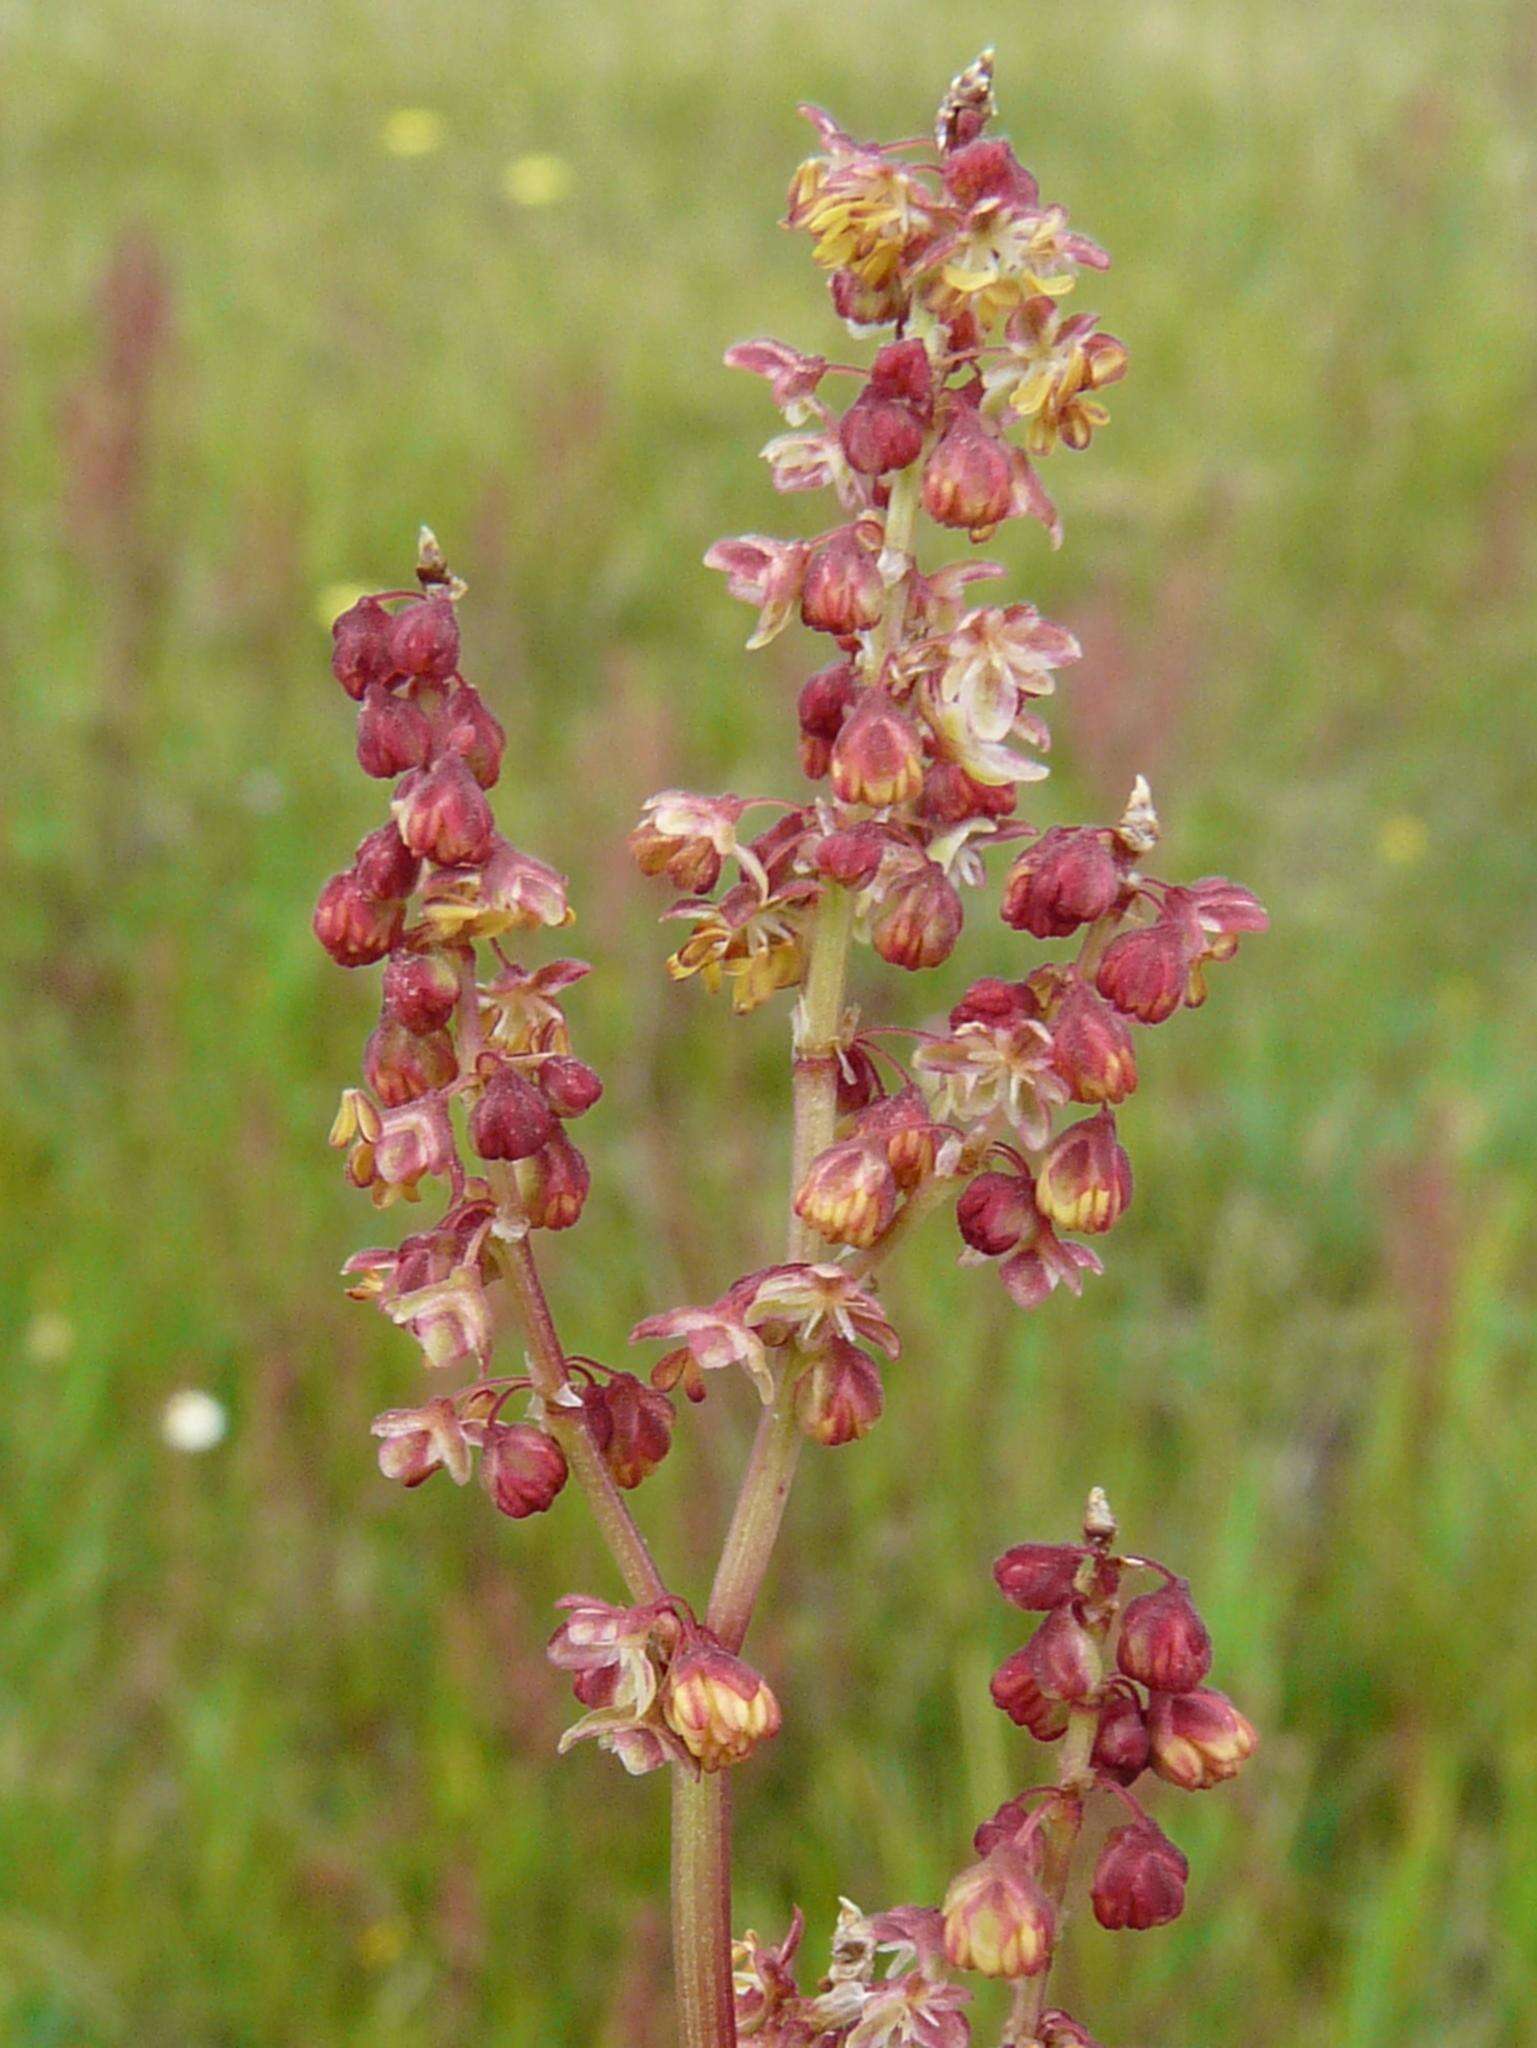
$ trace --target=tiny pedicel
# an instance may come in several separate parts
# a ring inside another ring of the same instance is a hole
[[[793,710],[804,786],[792,797],[657,793],[629,838],[638,869],[671,889],[680,934],[666,971],[726,996],[738,1015],[782,998],[790,1020],[793,1163],[786,1241],[702,1303],[659,1304],[631,1332],[644,1368],[630,1371],[567,1349],[540,1280],[541,1236],[579,1226],[591,1179],[580,1124],[603,1093],[567,1018],[587,967],[559,950],[572,915],[563,876],[502,834],[494,805],[504,732],[460,663],[460,583],[424,530],[413,588],[365,597],[335,622],[332,671],[357,706],[358,765],[391,788],[381,821],[321,892],[313,928],[340,967],[382,967],[382,1011],[331,1130],[350,1181],[380,1208],[420,1204],[412,1231],[347,1261],[349,1288],[417,1340],[422,1370],[374,1425],[382,1471],[410,1489],[443,1472],[513,1520],[542,1514],[574,1483],[612,1552],[622,1597],[568,1596],[547,1652],[576,1699],[563,1748],[591,1737],[629,1772],[671,1772],[676,2029],[684,2048],[959,2048],[984,2036],[969,2010],[977,1977],[1010,1983],[1007,2048],[1091,2048],[1087,2026],[1049,2001],[1063,1920],[1083,1895],[1105,1929],[1152,1929],[1182,1912],[1189,1868],[1138,1792],[1154,1781],[1197,1792],[1235,1775],[1255,1746],[1255,1730],[1210,1679],[1213,1647],[1183,1579],[1119,1548],[1109,1505],[1092,1491],[1079,1541],[1020,1544],[994,1567],[1003,1596],[1041,1620],[991,1681],[994,1703],[1056,1762],[981,1824],[942,1900],[867,1914],[844,1900],[824,1972],[800,1967],[801,1915],[776,1944],[731,1929],[729,1776],[781,1727],[775,1679],[742,1653],[802,1448],[855,1444],[881,1421],[883,1371],[902,1346],[879,1292],[884,1267],[932,1211],[953,1212],[962,1264],[986,1266],[1023,1311],[1102,1272],[1101,1247],[1135,1196],[1115,1111],[1139,1083],[1140,1032],[1206,1000],[1208,971],[1267,921],[1254,896],[1223,877],[1176,883],[1153,873],[1160,824],[1141,778],[1114,820],[1041,826],[1019,814],[1021,790],[1046,776],[1044,706],[1079,644],[1025,601],[979,602],[1003,570],[974,552],[1007,520],[1062,534],[1045,469],[1103,429],[1128,353],[1072,295],[1107,260],[991,129],[992,59],[984,54],[944,95],[931,142],[866,143],[807,107],[818,148],[791,181],[787,226],[806,236],[839,317],[867,346],[857,367],[768,338],[737,343],[725,361],[763,380],[786,425],[764,451],[778,491],[831,494],[831,522],[810,537],[720,539],[705,558],[754,614],[751,648],[797,625],[814,635]],[[745,1378],[760,1420],[707,1600],[666,1585],[629,1498],[668,1455],[676,1427],[722,1372]],[[1003,871],[996,972],[956,992],[942,1027],[906,1032],[848,1008],[845,975],[855,946],[906,973],[942,968],[995,862]],[[1113,1822],[1089,1870],[1078,1855],[1092,1808]],[[504,1324],[520,1369],[497,1370]]]

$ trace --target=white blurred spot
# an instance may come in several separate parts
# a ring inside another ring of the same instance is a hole
[[[59,1311],[39,1311],[27,1327],[25,1342],[29,1359],[36,1364],[51,1365],[63,1362],[73,1350],[75,1341],[74,1327],[69,1318]]]
[[[201,1453],[216,1447],[225,1437],[228,1427],[228,1412],[218,1399],[204,1390],[188,1388],[173,1393],[166,1402],[161,1415],[161,1432],[163,1440],[170,1448],[187,1453]]]

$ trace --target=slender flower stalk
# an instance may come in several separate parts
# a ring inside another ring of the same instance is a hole
[[[667,972],[729,995],[740,1017],[791,991],[792,1168],[784,1258],[732,1278],[713,1300],[648,1313],[630,1337],[663,1347],[647,1377],[565,1348],[540,1276],[540,1236],[579,1224],[591,1176],[568,1128],[600,1103],[602,1080],[575,1052],[565,1003],[585,964],[521,956],[572,920],[564,877],[501,836],[490,795],[502,770],[503,729],[461,670],[459,582],[424,529],[416,590],[366,596],[335,622],[332,673],[358,707],[358,765],[393,788],[386,818],[321,892],[314,930],[342,968],[383,964],[383,1009],[331,1131],[351,1181],[383,1211],[441,1189],[438,1220],[347,1261],[350,1290],[412,1336],[440,1391],[376,1418],[382,1473],[411,1489],[443,1470],[516,1522],[547,1512],[574,1476],[631,1603],[570,1594],[547,1650],[582,1710],[559,1747],[592,1739],[632,1773],[673,1772],[673,1940],[680,2040],[691,2048],[967,2048],[967,1972],[1015,1984],[1007,2048],[1094,2048],[1081,2024],[1045,2003],[1087,1802],[1105,1797],[1131,1816],[1108,1840],[1090,1886],[1096,1918],[1111,1928],[1161,1925],[1183,1906],[1186,1863],[1128,1789],[1145,1771],[1193,1790],[1231,1777],[1255,1744],[1252,1727],[1206,1680],[1212,1647],[1182,1581],[1146,1559],[1116,1555],[1109,1508],[1092,1494],[1081,1545],[1022,1544],[997,1566],[1006,1596],[1046,1619],[992,1680],[996,1704],[1041,1742],[1061,1741],[1059,1772],[986,1821],[943,1903],[867,1915],[844,1900],[827,1973],[813,1992],[798,1983],[799,1911],[779,1944],[731,1937],[731,1774],[780,1728],[776,1691],[740,1654],[772,1560],[803,1444],[837,1449],[878,1427],[901,1339],[878,1294],[885,1267],[937,1210],[954,1205],[963,1265],[989,1265],[1022,1310],[1081,1287],[1134,1195],[1114,1111],[1140,1083],[1135,1033],[1205,1001],[1207,972],[1267,921],[1252,894],[1219,876],[1177,886],[1147,871],[1161,828],[1140,777],[1117,821],[1039,827],[1018,815],[1020,791],[1046,776],[1043,703],[1079,645],[1028,603],[973,605],[970,587],[1003,574],[986,560],[924,561],[924,521],[951,546],[981,544],[1006,520],[1033,520],[1058,545],[1063,523],[1036,465],[1091,443],[1128,356],[1092,314],[1064,311],[1077,281],[1108,262],[988,127],[994,114],[990,54],[952,82],[929,143],[867,144],[807,107],[819,148],[792,181],[787,226],[808,236],[838,317],[876,346],[862,369],[765,338],[732,346],[726,362],[762,378],[786,425],[763,451],[779,492],[832,491],[834,521],[805,537],[722,539],[705,558],[757,612],[750,648],[799,623],[832,647],[796,696],[801,800],[664,790],[649,798],[629,843],[640,870],[681,892],[667,914],[687,926]],[[759,1401],[757,1428],[706,1606],[666,1583],[627,1499],[668,1455],[678,1415],[727,1376]],[[970,984],[938,1030],[869,1023],[847,1001],[855,948],[909,974],[944,965],[996,848],[1007,855],[1000,914],[1008,933],[1057,948]],[[521,1336],[521,1370],[492,1370],[503,1308]],[[1122,1579],[1151,1569],[1165,1582],[1121,1608]]]

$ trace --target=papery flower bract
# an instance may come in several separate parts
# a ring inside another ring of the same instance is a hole
[[[384,1411],[372,1424],[372,1433],[381,1439],[378,1462],[384,1475],[414,1488],[440,1469],[447,1469],[455,1484],[466,1485],[472,1473],[471,1449],[452,1401],[439,1397],[415,1408]]]
[[[787,625],[800,599],[809,548],[804,541],[785,542],[762,536],[751,535],[717,541],[704,556],[706,566],[726,573],[728,593],[759,608],[758,624],[746,645],[751,651],[768,644]]]
[[[476,1262],[456,1266],[447,1276],[398,1294],[384,1306],[391,1320],[410,1331],[420,1344],[428,1367],[446,1368],[470,1365],[489,1366],[494,1338],[494,1322]]]
[[[784,413],[792,425],[802,424],[814,411],[809,403],[828,367],[825,357],[809,355],[773,338],[761,338],[731,345],[722,358],[727,366],[742,369],[766,379],[774,402]]]

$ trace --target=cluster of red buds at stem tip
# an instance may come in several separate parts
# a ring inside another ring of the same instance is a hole
[[[791,799],[666,789],[648,799],[629,843],[638,867],[678,893],[665,914],[687,927],[667,971],[729,994],[738,1015],[793,991],[794,1172],[785,1256],[742,1273],[707,1301],[647,1313],[631,1340],[661,1345],[646,1380],[563,1348],[541,1283],[535,1244],[580,1220],[590,1176],[569,1127],[598,1103],[602,1083],[572,1049],[564,998],[588,969],[570,958],[525,963],[523,944],[572,921],[563,876],[501,835],[492,807],[505,735],[460,665],[460,583],[424,528],[415,588],[364,597],[334,623],[333,674],[358,708],[357,761],[393,789],[384,819],[322,891],[313,928],[340,967],[382,966],[382,1010],[331,1132],[349,1179],[382,1209],[437,1191],[433,1222],[347,1261],[351,1291],[411,1334],[438,1391],[376,1419],[383,1473],[413,1489],[443,1468],[516,1520],[544,1511],[574,1478],[626,1581],[628,1605],[572,1595],[549,1649],[584,1712],[561,1746],[592,1736],[634,1773],[672,1765],[679,1840],[674,1916],[683,2048],[967,2048],[968,1971],[1016,1985],[1008,2048],[1094,2048],[1088,2033],[1044,1998],[1085,1805],[1101,1796],[1123,1810],[1092,1875],[1092,1908],[1105,1927],[1152,1927],[1182,1909],[1186,1863],[1131,1790],[1147,1775],[1195,1791],[1232,1776],[1255,1743],[1244,1716],[1206,1683],[1211,1647],[1184,1583],[1148,1560],[1118,1555],[1104,1498],[1092,1495],[1082,1544],[1020,1546],[998,1563],[1004,1592],[1045,1619],[993,1681],[997,1704],[1062,1758],[1056,1781],[1021,1793],[985,1824],[942,1906],[841,1913],[826,1977],[803,1992],[796,1971],[800,1916],[776,1947],[749,1934],[730,1952],[728,1828],[718,1774],[746,1759],[781,1723],[775,1692],[739,1655],[802,1443],[854,1444],[879,1421],[900,1339],[879,1297],[879,1267],[929,1210],[953,1203],[966,1264],[989,1263],[1022,1309],[1081,1286],[1134,1193],[1116,1112],[1139,1085],[1138,1033],[1206,1000],[1208,970],[1267,924],[1256,897],[1221,876],[1177,884],[1150,871],[1160,825],[1142,777],[1115,820],[1041,826],[1019,815],[1020,790],[1046,777],[1044,704],[1080,647],[1028,602],[972,602],[1003,569],[977,557],[919,562],[920,519],[963,550],[1021,518],[1062,539],[1040,466],[1091,444],[1128,354],[1070,295],[1109,262],[989,127],[994,113],[990,52],[951,83],[929,142],[865,143],[807,107],[818,149],[793,176],[786,226],[808,237],[838,318],[870,347],[849,363],[769,338],[738,343],[725,360],[762,379],[786,424],[763,451],[780,493],[831,492],[831,522],[798,536],[724,538],[704,558],[755,611],[754,649],[798,622],[820,645],[790,705],[805,784]],[[707,1607],[696,1610],[665,1585],[625,1498],[669,1453],[676,1391],[695,1403],[727,1368],[761,1397],[758,1433]],[[927,1031],[871,1023],[845,1003],[852,945],[909,974],[945,964],[998,851],[1008,952]],[[502,1307],[522,1326],[523,1372],[492,1372]],[[1122,1606],[1123,1580],[1147,1571],[1163,1582]]]

